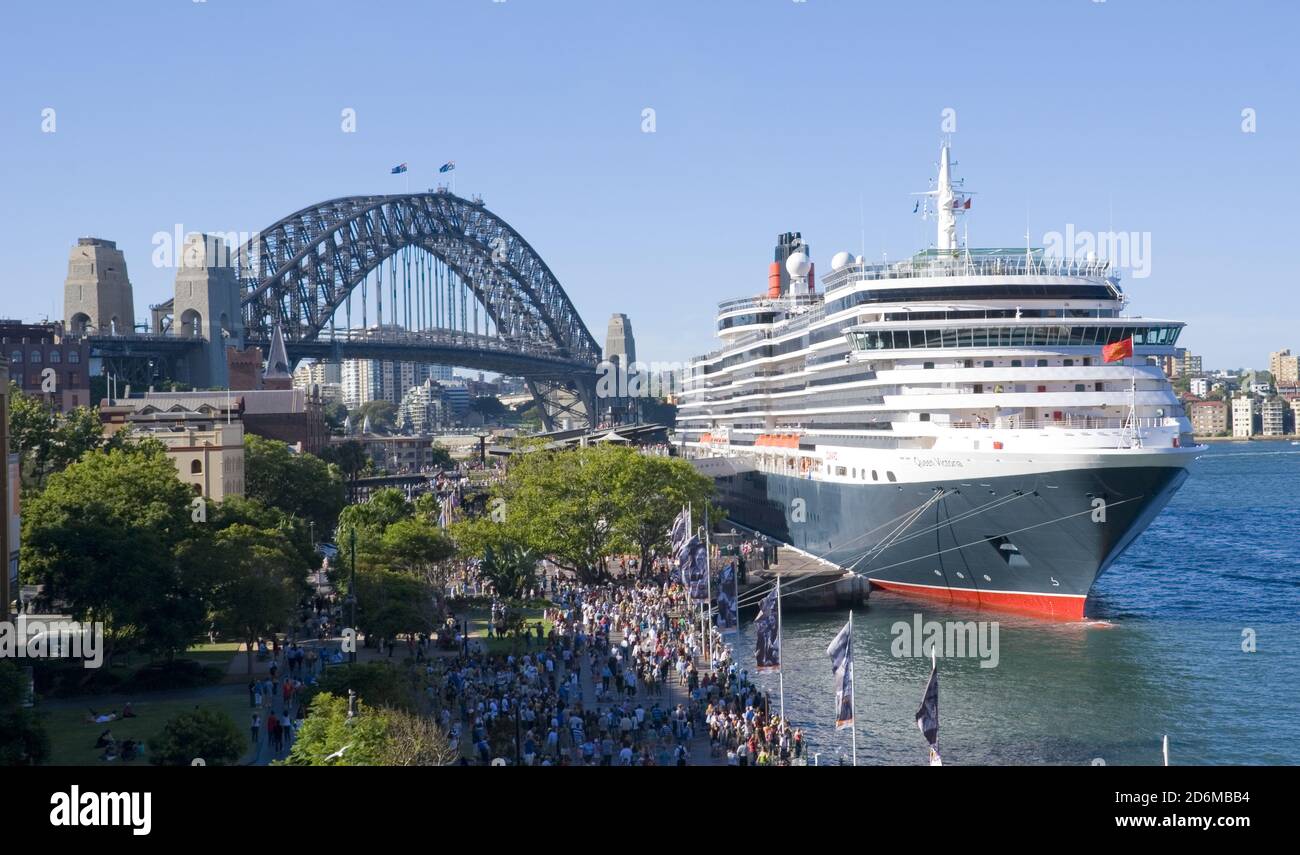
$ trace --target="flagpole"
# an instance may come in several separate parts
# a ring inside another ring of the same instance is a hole
[[[779,662],[784,659],[782,618],[780,573],[778,569],[776,583],[777,605],[778,644],[777,648],[780,659],[778,664],[779,698],[780,717],[783,723],[785,722],[784,707],[783,665]]]
[[[851,688],[851,711],[852,723],[851,727],[852,739],[853,766],[857,767],[856,722],[856,676],[854,668],[853,655],[853,612],[850,608],[849,615],[849,648],[850,654],[848,666],[850,670]]]
[[[704,509],[704,523],[706,566],[706,599],[704,604],[707,615],[705,623],[705,654],[706,660],[711,666],[711,629],[712,605],[711,582],[711,550],[709,530],[708,506],[706,502]]]

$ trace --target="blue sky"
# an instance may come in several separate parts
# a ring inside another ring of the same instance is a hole
[[[631,316],[642,360],[678,360],[710,350],[716,301],[763,290],[775,236],[801,229],[823,271],[840,248],[897,259],[933,241],[931,225],[913,216],[909,193],[925,189],[937,156],[943,109],[956,110],[955,156],[975,200],[968,222],[972,244],[1022,246],[1027,225],[1037,244],[1052,230],[1132,231],[1150,235],[1150,277],[1126,281],[1134,312],[1189,321],[1182,341],[1214,367],[1265,366],[1269,349],[1300,348],[1300,287],[1294,261],[1299,123],[1296,3],[1111,0],[868,3],[845,0],[643,0],[457,0],[340,2],[139,0],[116,3],[44,1],[9,5],[0,39],[3,208],[0,212],[0,316],[59,316],[68,249],[80,235],[113,238],[126,253],[138,316],[171,294],[173,271],[150,266],[151,236],[181,223],[186,230],[254,231],[311,202],[342,195],[404,190],[391,165],[408,161],[412,190],[434,184],[437,165],[455,159],[458,193],[478,193],[542,254],[599,340],[612,311]],[[42,109],[55,109],[56,132],[42,133]],[[343,109],[356,110],[356,133],[341,131]],[[655,133],[642,132],[642,110],[655,110]],[[1241,130],[1246,108],[1256,111],[1255,133]]]

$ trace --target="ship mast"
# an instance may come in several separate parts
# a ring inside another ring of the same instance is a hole
[[[952,164],[950,158],[950,144],[946,141],[941,144],[938,176],[933,189],[924,193],[914,194],[926,197],[925,212],[927,218],[931,212],[930,199],[934,201],[933,212],[937,221],[937,231],[936,248],[940,254],[955,256],[959,248],[956,229],[956,217],[970,208],[970,195],[962,188],[963,180],[952,178]]]

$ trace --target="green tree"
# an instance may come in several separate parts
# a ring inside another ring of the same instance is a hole
[[[415,575],[433,581],[439,576],[435,571],[439,564],[454,556],[456,551],[455,545],[438,527],[422,517],[408,517],[393,522],[384,529],[379,546],[383,563],[390,568]]]
[[[369,501],[348,506],[339,514],[336,542],[341,549],[347,550],[352,530],[356,530],[359,555],[364,552],[374,555],[378,553],[384,532],[392,524],[411,517],[416,509],[399,488],[383,488],[372,493]]]
[[[642,455],[633,449],[607,444],[566,451],[530,451],[517,456],[504,483],[496,489],[487,516],[453,526],[452,534],[462,555],[479,556],[488,548],[501,549],[512,543],[551,558],[558,565],[577,572],[585,581],[604,575],[606,557],[617,550],[638,551],[644,560],[655,545],[663,541],[672,518],[688,500],[700,507],[712,491],[712,484],[682,461]]]
[[[302,766],[429,766],[448,765],[457,759],[444,732],[429,718],[402,709],[376,708],[357,699],[354,717],[348,717],[348,698],[323,692],[312,701],[310,712],[297,736],[285,765]]]
[[[237,522],[206,539],[187,542],[181,559],[193,568],[211,590],[212,622],[223,635],[247,642],[247,669],[251,676],[253,666],[253,652],[257,639],[270,635],[285,626],[298,602],[307,592],[306,569],[299,554],[276,532],[259,529]]]
[[[341,431],[349,412],[346,406],[340,402],[334,401],[324,405],[322,412],[326,422],[331,431],[336,433]]]
[[[384,718],[376,714],[360,700],[356,700],[356,716],[348,716],[348,699],[323,691],[312,700],[309,714],[295,738],[289,757],[283,761],[286,766],[365,766],[378,765],[383,756],[386,725]]]
[[[107,658],[123,646],[136,646],[152,653],[169,655],[186,646],[201,629],[204,609],[203,591],[176,557],[180,545],[193,535],[190,490],[177,479],[175,468],[157,443],[142,443],[137,446],[89,455],[50,477],[46,489],[25,502],[22,524],[21,567],[24,582],[46,585],[45,596],[78,620],[104,623]]]
[[[429,633],[435,628],[440,613],[436,605],[436,591],[427,581],[402,573],[380,568],[369,568],[357,572],[357,628],[368,638],[391,638],[404,633]]]
[[[341,474],[316,456],[306,453],[293,453],[285,443],[248,434],[245,438],[245,496],[277,509],[286,514],[314,521],[319,531],[328,531],[333,527],[345,501]]]
[[[22,705],[28,690],[28,680],[23,671],[12,662],[0,661],[0,767],[39,765],[47,761],[50,753],[50,741],[44,727],[34,713]]]
[[[494,549],[490,546],[486,549],[480,568],[481,574],[492,583],[498,595],[506,599],[514,599],[522,597],[530,586],[535,583],[538,558],[537,554],[523,547],[511,544],[505,544]]]
[[[375,400],[364,403],[351,413],[353,423],[359,430],[368,416],[372,430],[376,432],[387,432],[393,427],[397,413],[397,408],[393,403],[385,400]]]
[[[19,454],[24,481],[30,487],[42,486],[51,473],[60,471],[89,451],[105,447],[122,447],[125,443],[121,433],[110,441],[105,440],[98,411],[89,407],[78,407],[65,414],[56,413],[46,401],[36,396],[25,395],[11,380],[10,388],[10,452]]]
[[[198,707],[193,710],[182,712],[168,720],[159,735],[148,741],[148,756],[151,764],[161,766],[190,766],[196,758],[201,758],[208,766],[227,766],[236,764],[243,753],[244,739],[239,728],[227,713],[218,709]]]

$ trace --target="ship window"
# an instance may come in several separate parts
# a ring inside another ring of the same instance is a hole
[[[1013,359],[1011,362],[1011,367],[1016,368],[1022,367],[1022,361],[1018,359]]]
[[[994,367],[994,363],[993,360],[984,360],[983,367],[990,368]]]
[[[896,482],[897,479],[892,471],[886,471],[886,475],[889,482]]]
[[[846,467],[836,467],[835,474],[838,476],[842,476],[846,475]]]
[[[1009,567],[1018,568],[1027,568],[1031,566],[1016,546],[1005,536],[986,536],[986,540],[996,549],[999,556],[1006,562]]]
[[[877,481],[879,480],[878,476],[878,472],[876,470],[872,470],[871,475],[871,477],[873,481]]]
[[[920,421],[926,422],[930,421],[930,413],[920,413]]]
[[[1084,357],[1082,363],[1086,367],[1091,366],[1092,362],[1091,357]]]
[[[983,384],[974,384],[973,389],[973,394],[983,394]]]
[[[928,361],[923,363],[923,369],[934,369],[934,363]]]
[[[1036,367],[1048,367],[1048,360],[1044,359],[1038,359],[1036,362]]]
[[[1105,391],[1103,382],[1095,382],[1095,391],[1100,392]]]
[[[1073,359],[1063,359],[1063,365],[1067,367],[1071,367],[1075,364]]]
[[[1075,384],[1074,392],[1085,392],[1085,384]]]
[[[974,365],[974,361],[969,359],[964,360],[964,368],[972,368]]]

